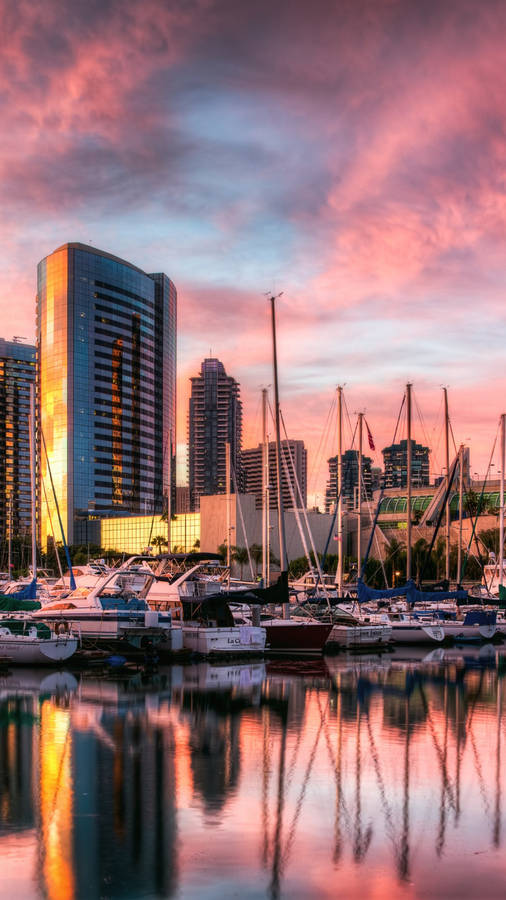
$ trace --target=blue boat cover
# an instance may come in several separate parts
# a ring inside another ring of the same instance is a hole
[[[371,600],[390,599],[390,598],[407,596],[410,590],[415,588],[414,582],[411,580],[405,584],[391,589],[377,589],[371,588],[364,583],[361,577],[357,579],[357,593],[359,602],[366,602]]]
[[[37,582],[35,578],[31,582],[18,591],[13,595],[19,600],[35,600],[37,596]]]
[[[495,625],[496,621],[496,611],[478,610],[466,612],[463,625]]]
[[[414,582],[410,579],[405,585],[401,585],[395,588],[382,590],[370,588],[359,578],[357,582],[357,593],[359,602],[364,602],[405,596],[408,603],[413,604],[419,602],[437,602],[448,599],[459,601],[464,601],[468,599],[467,591],[462,590],[454,591],[448,591],[424,592],[417,589]]]

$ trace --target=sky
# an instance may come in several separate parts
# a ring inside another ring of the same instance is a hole
[[[443,469],[441,386],[448,386],[455,443],[470,443],[472,470],[485,473],[504,402],[504,300],[506,284],[506,3],[489,0],[311,0],[99,0],[0,1],[0,335],[34,337],[36,262],[66,241],[81,241],[123,257],[147,271],[165,271],[178,287],[179,450],[185,449],[188,379],[211,352],[241,384],[245,415],[244,446],[260,441],[260,388],[272,382],[268,292],[277,293],[281,405],[289,434],[309,445],[309,493],[322,496],[327,458],[337,447],[325,426],[338,383],[344,385],[349,414],[364,410],[376,443],[375,463],[381,463],[380,449],[391,442],[405,383],[412,380],[415,394],[414,438],[433,443],[432,467],[435,474]]]

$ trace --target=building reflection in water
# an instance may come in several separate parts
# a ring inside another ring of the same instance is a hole
[[[19,896],[43,896],[52,900],[109,897],[229,896],[241,892],[253,896],[333,896],[337,878],[343,896],[402,896],[414,884],[425,895],[476,896],[480,880],[486,877],[488,897],[501,896],[504,865],[502,792],[504,656],[492,647],[479,651],[439,650],[415,661],[394,656],[354,660],[339,657],[324,663],[173,666],[154,676],[119,679],[28,672],[4,678],[0,686],[0,851],[8,856],[20,834],[33,834],[36,851],[16,873]]]

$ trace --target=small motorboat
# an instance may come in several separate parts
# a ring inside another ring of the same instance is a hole
[[[0,620],[0,657],[5,657],[13,664],[30,665],[53,664],[67,661],[75,652],[78,645],[78,639],[67,625],[59,626],[57,630],[52,629],[49,625],[41,621],[34,621],[28,618],[5,618]]]

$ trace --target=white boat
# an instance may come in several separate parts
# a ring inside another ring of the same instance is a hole
[[[154,611],[171,612],[181,628],[183,648],[203,656],[260,654],[264,652],[266,641],[266,628],[249,623],[235,624],[228,602],[221,595],[223,584],[223,567],[210,565],[209,561],[202,560],[169,580],[163,573],[170,562],[170,556],[165,554],[146,594],[149,605]]]
[[[250,625],[223,627],[215,627],[194,622],[184,622],[182,625],[183,647],[199,655],[210,656],[260,654],[264,652],[266,640],[266,632],[264,628]]]
[[[496,560],[494,554],[490,552],[489,556],[491,561],[485,565],[483,569],[482,590],[483,596],[497,597],[499,594],[499,586],[501,583],[506,587],[506,560],[503,561],[503,576],[501,581],[500,574],[500,561]]]
[[[104,576],[93,589],[78,588],[64,597],[49,599],[40,610],[33,613],[33,618],[40,618],[47,622],[71,622],[83,639],[97,641],[127,639],[132,645],[142,646],[146,640],[151,640],[159,645],[161,649],[179,650],[182,646],[182,636],[179,628],[173,628],[171,610],[155,611],[150,608],[145,598],[141,596],[141,588],[153,578],[150,568],[132,567],[132,569],[115,570]]]
[[[425,621],[423,618],[412,618],[402,613],[397,616],[385,616],[385,621],[391,626],[392,632],[392,640],[398,644],[421,644],[442,643],[445,638],[445,632],[442,625],[432,620]]]
[[[444,621],[443,626],[446,636],[451,638],[455,641],[491,640],[499,629],[496,620],[496,611],[479,610],[473,611],[471,610],[465,614],[464,620],[460,621],[456,620]]]
[[[0,619],[0,657],[4,657],[14,664],[29,665],[51,664],[58,663],[68,660],[76,651],[78,644],[78,639],[71,630],[67,629],[61,633],[51,628],[43,622],[34,622],[30,619],[6,619]]]
[[[388,624],[355,625],[341,624],[335,624],[327,640],[326,647],[334,645],[349,649],[381,645],[387,645],[393,641],[392,630],[392,626]]]

